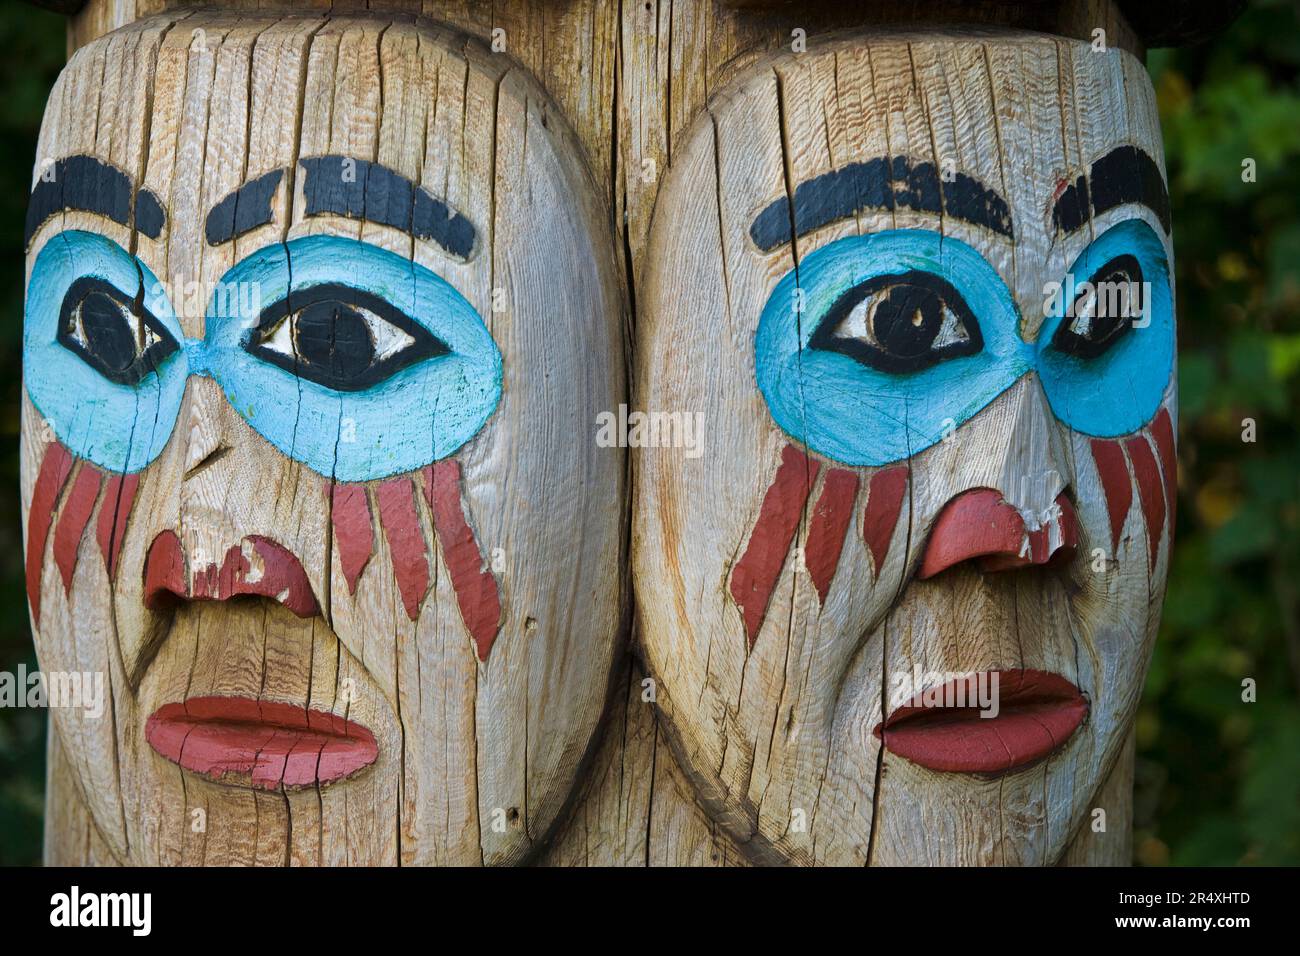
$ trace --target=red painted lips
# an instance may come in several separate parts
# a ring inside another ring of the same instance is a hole
[[[892,712],[874,732],[889,752],[932,770],[998,775],[1036,763],[1064,745],[1088,714],[1088,705],[1078,688],[1062,676],[1038,670],[1013,670],[979,673],[962,680],[955,680],[917,696]],[[984,718],[972,691],[977,685],[993,690],[992,676],[996,675],[997,716]],[[926,706],[926,701],[961,701],[969,706]],[[961,683],[972,689],[963,696],[958,693]]]
[[[281,703],[231,697],[201,697],[162,706],[146,720],[145,738],[157,753],[185,769],[230,784],[268,790],[301,788],[330,783],[349,777],[375,762],[378,751],[374,735],[360,724],[327,712]]]

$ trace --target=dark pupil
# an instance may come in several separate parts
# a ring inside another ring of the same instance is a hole
[[[295,338],[300,359],[306,364],[329,372],[332,376],[346,380],[360,375],[370,368],[375,354],[374,346],[366,321],[354,307],[338,300],[322,300],[300,309],[296,319]]]
[[[910,358],[927,354],[940,330],[942,319],[942,301],[933,290],[906,283],[902,283],[889,288],[883,300],[876,306],[871,327],[877,341],[883,350],[896,356]]]
[[[123,317],[123,304],[101,291],[92,291],[83,299],[80,307],[82,324],[87,350],[94,355],[109,369],[115,372],[123,372],[133,364],[138,354],[132,331]]]
[[[1129,286],[1136,281],[1124,267],[1113,267],[1102,271],[1093,279],[1092,320],[1084,336],[1094,342],[1105,341],[1114,335],[1126,323],[1141,316],[1141,284]],[[1076,303],[1075,315],[1081,311],[1081,303]]]
[[[1115,269],[1108,273],[1103,282],[1120,291],[1111,297],[1115,303],[1115,311],[1119,313],[1118,320],[1140,318],[1142,308],[1141,295],[1141,285],[1136,283],[1134,278],[1125,269]]]

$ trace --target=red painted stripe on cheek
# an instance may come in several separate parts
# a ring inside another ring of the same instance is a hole
[[[69,452],[56,442],[47,447],[34,487],[28,518],[28,532],[25,568],[27,593],[34,623],[39,627],[41,574],[44,560],[44,552],[58,499],[70,472],[73,461]]]
[[[1094,439],[1090,443],[1092,452],[1107,505],[1111,531],[1112,558],[1117,551],[1119,538],[1132,503],[1132,480],[1123,451],[1118,441]]]
[[[53,556],[60,571],[66,593],[70,588],[78,557],[80,543],[99,495],[103,475],[88,462],[83,462],[70,491],[54,532]]]
[[[822,492],[814,508],[805,553],[805,561],[820,600],[823,604],[838,565],[860,483],[857,473],[844,469],[834,468],[827,472]]]
[[[458,460],[448,459],[436,463],[425,470],[425,496],[433,515],[435,529],[451,579],[463,620],[474,642],[479,660],[486,661],[498,631],[501,617],[501,606],[498,582],[490,570],[485,569],[481,549],[465,517],[465,507],[461,492],[461,474]]]
[[[745,553],[733,569],[730,582],[731,595],[740,609],[749,645],[752,649],[777,580],[802,516],[803,510],[820,466],[791,445],[786,445],[782,453],[782,461],[765,495]]]
[[[332,491],[331,518],[335,540],[339,552],[342,569],[350,594],[355,595],[358,580],[373,554],[373,526],[369,504],[364,486],[355,484],[334,484]]]
[[[414,500],[414,484],[410,478],[397,478],[380,483],[377,488],[380,519],[391,552],[395,576],[407,615],[413,621],[418,618],[422,600],[429,587],[430,574],[426,541],[420,527]]]
[[[140,480],[139,473],[130,475],[114,474],[108,480],[97,523],[96,536],[110,580],[113,579],[120,554],[126,527]]]
[[[1160,537],[1164,527],[1165,509],[1162,483],[1158,467],[1150,445],[1144,436],[1139,435],[1124,441],[1132,462],[1148,535],[1150,569],[1154,572]]]
[[[864,520],[864,539],[872,559],[876,576],[881,572],[900,513],[907,482],[908,470],[906,466],[894,466],[874,473],[869,484],[869,493]]]
[[[1177,463],[1175,438],[1170,415],[1166,408],[1162,408],[1153,423],[1151,430],[1159,456],[1164,481],[1165,497],[1169,515],[1169,524],[1171,539],[1175,525],[1177,494]]]

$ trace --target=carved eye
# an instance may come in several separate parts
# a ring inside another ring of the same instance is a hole
[[[1090,279],[1079,287],[1068,311],[1052,340],[1053,347],[1062,352],[1084,358],[1095,358],[1110,349],[1136,322],[1140,325],[1145,312],[1145,290],[1142,271],[1137,259],[1131,255],[1121,255],[1112,259],[1095,272]]]
[[[450,353],[447,346],[416,321],[377,296],[348,286],[328,283],[293,292],[264,310],[244,346],[249,353],[304,378],[338,391],[361,391],[420,361]]]
[[[810,347],[844,354],[869,367],[884,372],[905,372],[921,370],[953,357],[973,354],[982,348],[983,342],[978,323],[960,294],[949,283],[932,273],[915,270],[903,274],[878,276],[851,288],[834,303],[808,342]]]
[[[59,343],[82,358],[85,362],[110,381],[129,386],[137,385],[166,358],[179,348],[177,341],[139,299],[132,300],[110,283],[95,277],[84,277],[75,281],[68,290],[62,303],[57,338]]]

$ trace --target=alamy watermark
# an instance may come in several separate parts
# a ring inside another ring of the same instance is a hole
[[[902,671],[892,674],[888,711],[893,711],[904,706],[930,708],[974,709],[979,711],[982,718],[995,719],[1000,712],[999,699],[1000,675],[998,671],[973,673],[965,672],[923,672],[918,665],[910,672]]]
[[[164,299],[170,303],[177,317],[195,319],[207,316],[235,317],[244,322],[254,322],[259,317],[262,307],[261,283],[257,281],[237,282],[187,280],[183,275],[177,274],[170,281],[158,280],[147,291],[152,302]]]
[[[130,928],[134,936],[148,936],[151,931],[151,893],[147,892],[83,892],[74,884],[67,893],[56,893],[51,896],[50,925],[57,928],[96,927],[115,927]]]
[[[105,701],[105,676],[103,672],[29,671],[20,663],[16,672],[0,671],[0,708],[58,708],[83,709],[92,720],[103,716]]]
[[[1063,282],[1051,281],[1043,286],[1043,307],[1045,315],[1063,314],[1067,318],[1114,318],[1133,319],[1133,328],[1146,328],[1150,323],[1150,281],[1127,279],[1075,282],[1073,274],[1067,274]],[[1067,289],[1072,292],[1072,297],[1067,304],[1065,298]]]
[[[703,453],[703,416],[702,412],[629,411],[627,404],[619,404],[617,412],[603,411],[596,415],[596,443],[598,447],[645,448],[683,448],[687,459],[698,459]]]

